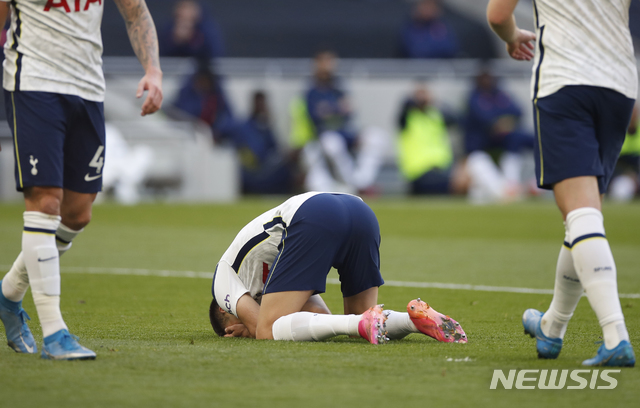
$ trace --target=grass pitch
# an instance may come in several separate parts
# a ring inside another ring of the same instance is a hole
[[[62,258],[62,311],[70,330],[99,355],[95,362],[51,362],[32,355],[18,355],[6,346],[0,347],[0,407],[108,407],[228,406],[239,407],[418,406],[545,406],[557,403],[572,406],[620,405],[635,406],[640,396],[640,368],[625,369],[614,377],[619,381],[615,390],[489,390],[493,369],[574,369],[595,353],[601,332],[586,299],[581,300],[570,326],[558,361],[538,361],[533,340],[523,334],[520,317],[526,307],[547,308],[551,295],[382,286],[379,299],[390,309],[403,310],[409,300],[418,296],[459,321],[469,336],[469,344],[442,344],[418,334],[375,348],[362,340],[340,337],[320,343],[295,343],[216,338],[209,324],[210,280],[199,278],[117,275],[108,272],[136,273],[131,269],[210,272],[239,229],[259,213],[277,204],[281,200],[249,200],[233,205],[144,205],[132,207],[95,206],[93,224],[75,241],[73,249]],[[471,207],[459,201],[380,201],[369,202],[379,218],[382,232],[382,266],[384,279],[411,282],[434,282],[543,289],[552,289],[556,257],[563,239],[561,218],[552,203],[532,203],[501,207]],[[604,210],[607,232],[617,264],[620,293],[640,294],[639,264],[640,244],[640,206],[636,205],[606,205]],[[1,205],[0,212],[0,265],[10,266],[20,249],[22,205]],[[632,340],[640,356],[640,298],[625,298],[621,301]],[[324,298],[335,313],[342,312],[339,286],[330,284]],[[35,309],[28,293],[24,307],[33,318],[30,325],[39,344],[42,338]]]

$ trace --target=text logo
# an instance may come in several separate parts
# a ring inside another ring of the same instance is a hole
[[[501,370],[494,370],[492,379],[490,389],[516,389],[520,390],[529,389],[584,389],[586,388],[603,390],[616,388],[618,382],[616,378],[612,377],[612,374],[620,373],[621,369],[613,370],[588,370],[584,369],[568,370],[544,370],[530,369],[528,370],[510,370],[507,375]]]
[[[72,10],[69,4],[70,2],[73,7],[73,12],[87,11],[91,3],[97,3],[98,5],[102,5],[102,0],[84,0],[84,7],[81,6],[81,0],[47,0],[44,10],[48,12],[52,8],[63,8],[69,14]]]
[[[224,300],[225,303],[224,304],[225,307],[229,313],[232,313],[231,308],[230,300],[230,296],[231,295],[227,294]]]

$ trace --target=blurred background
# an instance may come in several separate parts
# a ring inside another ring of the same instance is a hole
[[[148,118],[139,117],[140,102],[133,95],[143,72],[131,49],[122,18],[113,2],[105,1],[103,26],[104,66],[107,88],[105,107],[108,136],[103,199],[132,205],[140,201],[231,202],[245,195],[291,194],[312,190],[352,192],[366,196],[459,195],[476,204],[501,203],[548,196],[535,187],[532,151],[534,136],[530,95],[531,63],[508,60],[503,45],[485,23],[486,1],[450,0],[200,0],[153,0],[147,2],[158,31],[164,80],[164,110]],[[617,200],[631,200],[637,195],[640,154],[640,139],[637,114],[633,119],[610,196]],[[4,107],[0,107],[0,201],[20,200],[14,186],[12,145]],[[520,27],[533,30],[532,1],[520,0],[516,13]],[[636,50],[640,50],[640,0],[632,0],[630,19]]]

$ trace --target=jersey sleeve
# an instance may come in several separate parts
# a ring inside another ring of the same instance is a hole
[[[222,261],[217,265],[213,280],[212,293],[214,298],[220,307],[223,307],[227,312],[232,314],[237,317],[236,305],[240,297],[249,292],[230,265],[224,261]]]

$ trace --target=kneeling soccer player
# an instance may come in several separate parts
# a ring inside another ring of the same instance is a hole
[[[399,339],[411,333],[421,332],[442,342],[467,342],[466,334],[456,321],[435,311],[419,299],[410,301],[405,314],[382,309],[382,305],[377,305],[378,287],[384,283],[379,270],[380,230],[375,214],[359,197],[344,194],[306,193],[291,198],[279,206],[260,215],[241,230],[218,264],[213,278],[212,293],[214,298],[210,307],[210,318],[214,331],[221,336],[235,337],[240,336],[264,339],[303,341],[323,340],[338,335],[361,336],[373,344],[384,343],[389,339]],[[332,315],[318,294],[326,290],[326,277],[332,266],[339,272],[344,300],[344,315]]]

